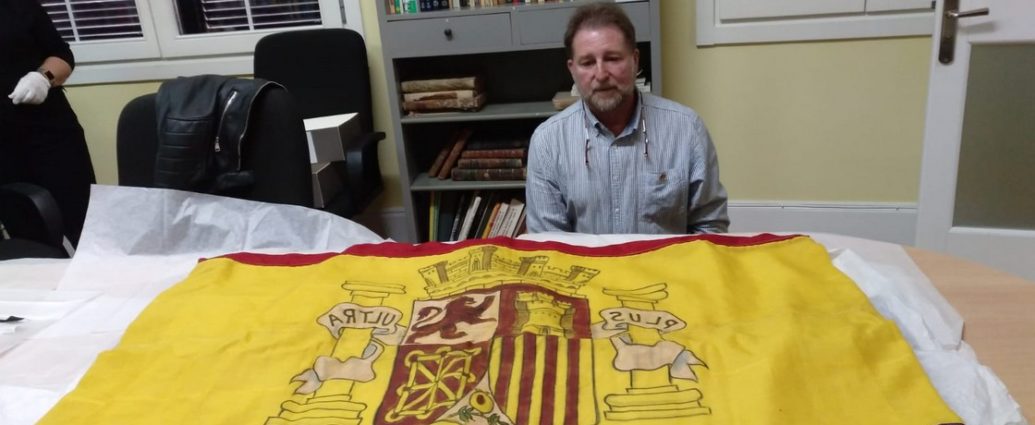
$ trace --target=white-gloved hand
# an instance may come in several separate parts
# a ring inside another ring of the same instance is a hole
[[[13,104],[28,104],[37,105],[43,103],[46,98],[51,87],[50,81],[40,72],[32,71],[21,78],[13,91],[8,96],[12,101]]]

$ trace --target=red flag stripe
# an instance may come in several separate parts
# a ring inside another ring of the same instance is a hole
[[[514,336],[507,335],[497,338],[497,342],[501,345],[501,352],[499,376],[496,382],[496,387],[494,390],[494,397],[500,409],[506,411],[509,386],[511,378],[512,367],[514,359]]]
[[[533,388],[534,377],[536,370],[536,363],[535,359],[536,351],[536,335],[529,333],[524,333],[520,336],[523,338],[522,368],[519,396],[519,406],[515,420],[517,425],[525,425],[529,423],[529,414],[533,390],[543,390]]]
[[[220,256],[214,258],[228,258],[244,264],[275,266],[303,266],[316,264],[341,254],[397,258],[409,258],[444,254],[473,246],[492,244],[522,251],[553,250],[570,254],[591,257],[607,257],[639,254],[663,248],[678,243],[697,241],[703,241],[722,246],[739,247],[759,245],[783,241],[799,237],[807,237],[802,235],[786,235],[760,234],[752,236],[736,236],[709,234],[701,234],[660,239],[635,241],[611,245],[595,247],[578,246],[554,241],[542,242],[506,238],[474,239],[448,244],[431,242],[414,245],[405,243],[389,242],[353,245],[341,253],[297,254],[263,254],[242,252]]]
[[[579,397],[579,391],[580,347],[581,349],[580,339],[567,339],[568,347],[568,359],[566,382],[566,387],[565,417],[564,424],[579,424],[578,410]]]
[[[545,364],[542,390],[544,395],[542,405],[541,425],[553,425],[554,406],[555,398],[554,399],[556,380],[556,368],[558,344],[559,337],[555,336],[546,336]]]

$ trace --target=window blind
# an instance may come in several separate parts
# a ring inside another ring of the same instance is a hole
[[[200,3],[204,32],[245,31],[289,27],[318,25],[322,24],[319,4],[319,0],[194,0]]]
[[[40,2],[52,20],[61,36],[68,42],[142,38],[143,34],[135,0],[41,0]]]

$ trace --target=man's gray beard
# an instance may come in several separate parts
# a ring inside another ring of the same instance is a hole
[[[590,105],[591,109],[598,112],[607,113],[611,112],[617,109],[618,106],[622,104],[626,96],[631,95],[630,93],[619,92],[618,96],[604,98],[595,96],[591,92],[588,96],[584,96],[584,100]]]

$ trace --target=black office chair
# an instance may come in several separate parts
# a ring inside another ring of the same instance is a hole
[[[314,29],[275,33],[264,37],[257,43],[254,55],[254,77],[282,83],[295,99],[303,118],[350,113],[357,113],[360,121],[361,135],[355,139],[347,142],[345,165],[347,178],[344,184],[343,195],[332,201],[325,209],[345,217],[350,217],[363,211],[383,190],[377,152],[377,143],[385,137],[385,133],[373,131],[370,79],[365,44],[359,33],[346,29]]]
[[[0,261],[19,258],[69,258],[69,253],[63,245],[63,224],[59,208],[55,199],[46,189],[27,183],[11,183],[0,186],[0,224],[9,238],[0,235]]]
[[[254,179],[253,184],[233,196],[244,199],[311,207],[313,203],[311,168],[309,163],[308,146],[303,124],[293,100],[283,88],[266,88],[256,98],[242,145],[242,169],[250,171]],[[147,94],[130,101],[124,108],[119,118],[117,130],[117,158],[120,186],[155,187],[155,169],[158,141],[155,94]]]

